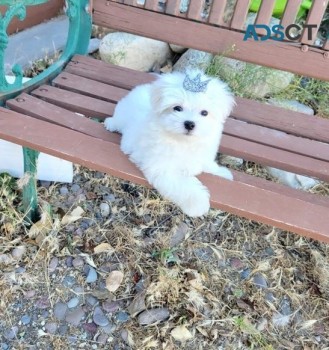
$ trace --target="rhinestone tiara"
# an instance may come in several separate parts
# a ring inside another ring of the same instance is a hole
[[[183,83],[183,86],[185,90],[198,93],[199,92],[205,92],[207,88],[207,86],[211,79],[209,79],[203,82],[201,82],[201,73],[199,73],[194,79],[190,78],[186,73],[186,76]]]

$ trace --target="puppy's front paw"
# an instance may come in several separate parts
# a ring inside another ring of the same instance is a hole
[[[188,203],[184,203],[181,207],[182,211],[186,214],[191,217],[198,217],[207,214],[210,208],[209,195],[208,191],[202,190],[191,198]]]
[[[233,180],[233,175],[229,169],[225,167],[221,166],[219,166],[216,162],[213,162],[206,164],[204,168],[204,171],[211,174],[222,177],[229,180]]]
[[[225,167],[219,167],[217,174],[217,175],[222,177],[224,178],[232,181],[233,179],[233,175],[231,171]]]
[[[107,131],[108,130],[112,132],[116,131],[114,119],[113,121],[113,118],[106,118],[104,124],[104,125]]]

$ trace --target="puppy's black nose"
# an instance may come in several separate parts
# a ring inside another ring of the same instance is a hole
[[[185,129],[189,131],[193,130],[195,126],[195,123],[192,121],[185,121],[184,124]]]

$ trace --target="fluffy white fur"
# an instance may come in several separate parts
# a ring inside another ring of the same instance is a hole
[[[164,196],[179,206],[187,215],[194,217],[206,214],[209,209],[209,193],[207,189],[196,177],[199,173],[206,172],[232,180],[232,174],[227,168],[219,166],[215,160],[222,133],[224,123],[234,104],[234,99],[223,82],[214,78],[209,82],[205,92],[191,92],[183,89],[184,73],[171,73],[159,77],[154,83],[142,85],[135,88],[117,104],[113,118],[106,118],[105,125],[107,130],[122,133],[121,149],[141,170],[149,182]],[[187,73],[192,78],[201,73],[201,82],[209,78],[202,73],[197,71]],[[193,130],[187,130],[184,124],[187,121],[195,123]],[[205,116],[201,115],[202,110],[209,113]]]

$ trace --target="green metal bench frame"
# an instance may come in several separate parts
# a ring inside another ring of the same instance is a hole
[[[7,33],[7,29],[12,19],[16,16],[19,20],[23,20],[26,16],[26,7],[40,5],[47,2],[49,0],[0,0],[0,5],[7,5],[7,10],[4,14],[0,14],[0,105],[4,103],[5,101],[18,95],[23,91],[27,91],[45,83],[59,74],[74,54],[84,54],[87,52],[92,26],[91,9],[92,11],[91,1],[87,0],[67,0],[66,14],[69,19],[69,28],[67,40],[65,48],[59,59],[42,73],[23,84],[23,70],[19,65],[15,65],[12,70],[16,80],[11,84],[7,82],[5,73],[4,58],[9,39]],[[23,209],[26,214],[27,221],[35,221],[38,216],[38,210],[36,180],[37,162],[39,152],[28,148],[23,148],[24,164],[24,170],[28,180],[23,189]]]

